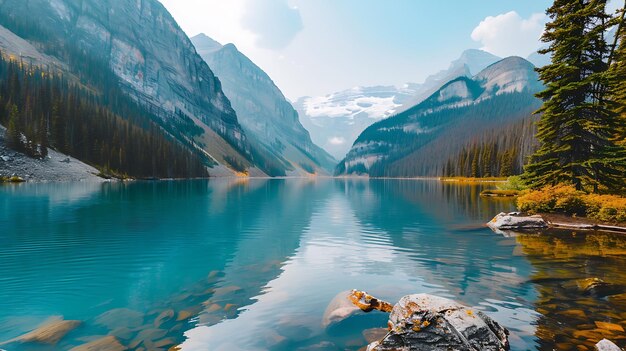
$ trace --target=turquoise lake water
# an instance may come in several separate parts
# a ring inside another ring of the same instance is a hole
[[[556,344],[569,345],[578,343],[569,328],[599,320],[621,324],[622,302],[604,297],[568,297],[577,294],[567,283],[575,279],[599,277],[626,284],[623,273],[613,268],[624,263],[620,248],[626,248],[620,236],[594,234],[554,233],[554,240],[536,236],[505,237],[483,227],[496,213],[514,209],[512,201],[480,198],[480,190],[494,185],[463,185],[424,180],[351,180],[333,179],[241,180],[111,183],[25,184],[0,188],[0,342],[19,336],[54,315],[84,322],[55,345],[11,344],[0,346],[8,350],[64,350],[109,334],[131,349],[164,349],[178,344],[184,350],[358,350],[367,344],[362,331],[386,326],[387,315],[380,313],[361,314],[325,329],[321,324],[325,308],[337,293],[355,288],[392,302],[409,293],[430,293],[454,299],[484,311],[511,331],[512,350],[549,350]],[[584,309],[582,321],[557,316],[561,309]],[[563,257],[555,254],[556,245],[569,247]],[[594,243],[604,241],[615,251],[608,252]]]

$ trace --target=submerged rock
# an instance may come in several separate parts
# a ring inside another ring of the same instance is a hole
[[[512,212],[510,213],[500,213],[487,224],[492,230],[521,230],[544,229],[548,227],[548,225],[542,217],[538,215],[529,216],[525,216],[518,212]]]
[[[621,351],[621,349],[616,345],[612,342],[606,339],[603,339],[595,345],[595,350],[600,351]]]
[[[587,279],[583,279],[576,281],[576,283],[579,289],[584,295],[588,295],[598,297],[603,297],[620,294],[626,292],[626,287],[619,285],[608,283],[599,278],[589,278]]]
[[[144,315],[140,312],[125,308],[118,308],[107,311],[95,318],[95,324],[108,328],[109,330],[113,330],[124,327],[129,328],[136,328],[142,326],[144,322]]]
[[[58,343],[66,334],[78,327],[81,323],[81,321],[73,320],[66,320],[56,317],[45,322],[34,330],[16,338],[0,343],[0,346],[13,343],[34,343],[54,345]]]
[[[378,299],[362,291],[353,290],[339,293],[329,304],[323,316],[322,325],[325,328],[333,324],[344,320],[360,311],[369,312],[373,310],[377,310],[385,312],[391,312],[393,305]]]
[[[128,349],[120,343],[116,337],[112,336],[105,336],[107,337],[100,338],[94,341],[72,348],[70,351],[124,351]]]
[[[368,329],[363,331],[362,334],[365,339],[368,343],[372,343],[382,339],[389,333],[389,330],[385,328],[371,328],[373,329]]]
[[[326,328],[333,324],[337,323],[348,318],[361,310],[356,306],[352,302],[349,298],[351,291],[345,291],[336,295],[331,301],[326,309],[322,319],[322,326]]]
[[[175,314],[174,310],[170,309],[168,309],[159,314],[156,318],[154,322],[154,325],[158,328],[160,328],[162,324],[166,323],[174,318]]]

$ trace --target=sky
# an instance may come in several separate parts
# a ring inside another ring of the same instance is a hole
[[[429,75],[445,68],[465,50],[471,48],[482,49],[502,57],[515,55],[526,57],[541,46],[540,37],[547,19],[544,11],[552,4],[550,0],[520,1],[516,0],[246,0],[160,0],[190,37],[202,32],[223,44],[231,43],[269,74],[286,96],[293,101],[302,96],[318,96],[358,86],[399,85],[409,82],[420,83]]]

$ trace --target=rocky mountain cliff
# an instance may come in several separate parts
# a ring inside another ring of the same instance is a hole
[[[469,142],[480,138],[481,134],[494,128],[503,128],[528,118],[539,105],[539,101],[533,95],[542,88],[532,63],[518,57],[509,57],[489,66],[471,78],[462,76],[449,81],[424,101],[402,113],[372,125],[361,134],[337,169],[337,174],[368,174],[372,176],[419,176],[440,175],[446,161]]]
[[[302,124],[310,131],[313,141],[324,148],[337,158],[343,158],[350,149],[351,145],[366,128],[376,122],[406,110],[414,106],[430,96],[444,84],[458,77],[471,77],[490,65],[502,59],[482,50],[471,49],[465,51],[445,69],[429,76],[423,83],[408,83],[401,87],[388,86],[358,87],[318,97],[303,97],[293,104],[299,113]]]
[[[331,173],[336,163],[332,157],[312,142],[308,132],[300,123],[297,113],[270,77],[232,44],[222,45],[205,35],[201,34],[191,39],[199,53],[214,71],[221,81],[225,92],[237,113],[240,122],[252,143],[257,143],[266,153],[279,159],[280,163],[274,166],[285,170],[285,174]]]
[[[151,110],[165,120],[164,124],[176,130],[174,134],[199,148],[220,164],[239,170],[247,167],[252,174],[264,174],[255,170],[251,147],[237,119],[236,114],[222,89],[221,84],[204,60],[198,55],[192,43],[165,8],[157,0],[0,0],[0,23],[38,50],[37,59],[51,57],[62,64],[69,72],[88,84],[89,78],[104,70],[98,64],[106,65],[115,75],[124,90],[142,105]],[[188,129],[199,129],[201,133],[189,136]],[[224,167],[217,167],[229,173]]]

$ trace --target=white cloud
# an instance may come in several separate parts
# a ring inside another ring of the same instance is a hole
[[[342,145],[346,143],[346,139],[342,137],[333,137],[328,140],[328,142],[332,145]]]
[[[242,19],[242,25],[256,34],[256,42],[259,47],[270,49],[281,49],[287,47],[295,37],[303,28],[302,19],[298,8],[290,6],[287,0],[248,0],[244,17]]]
[[[543,32],[547,18],[546,14],[538,13],[533,14],[527,19],[523,19],[515,10],[507,13],[495,16],[488,16],[474,29],[471,35],[472,39],[482,43],[482,49],[496,55],[505,57],[515,55],[525,57],[538,49],[541,45],[540,38]]]
[[[200,33],[204,33],[223,44],[234,43],[240,48],[245,48],[249,49],[255,47],[256,36],[253,32],[243,27],[241,22],[246,12],[246,6],[247,0],[212,1],[202,0],[159,0],[166,7],[188,35],[193,36]]]

